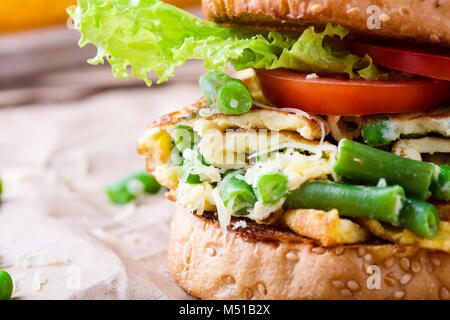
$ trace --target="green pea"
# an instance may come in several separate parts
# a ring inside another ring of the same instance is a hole
[[[196,184],[201,182],[200,176],[198,174],[194,174],[190,173],[186,178],[185,182],[189,184]],[[187,170],[191,170],[191,169],[193,165],[191,161],[187,160],[186,159],[181,167],[181,171],[180,169],[181,177],[182,175],[183,177]]]
[[[158,192],[161,187],[154,177],[150,176],[147,172],[140,172],[125,179],[111,185],[105,190],[109,198],[113,203],[122,205],[128,203],[137,198],[140,194],[145,193],[154,194]]]
[[[286,196],[288,192],[288,181],[287,177],[283,174],[279,173],[269,173],[260,176],[257,182],[256,194],[258,198],[263,204],[267,205],[271,205],[276,203]]]
[[[446,165],[441,165],[440,168],[440,172],[436,180],[434,177],[430,187],[430,188],[431,189],[433,198],[440,200],[446,201],[450,201],[450,166]]]
[[[397,128],[395,124],[387,118],[383,117],[384,118],[369,118],[364,120],[362,126],[361,130],[361,134],[364,140],[368,145],[373,146],[381,146],[386,145],[397,139],[400,135]]]
[[[236,170],[237,171],[227,172],[219,186],[219,193],[226,207],[231,199],[234,199],[232,211],[233,211],[234,215],[248,215],[248,209],[253,208],[256,201],[256,198],[252,187],[243,180],[236,177],[236,175],[243,174],[243,172]]]
[[[181,151],[176,147],[174,147],[171,152],[171,154],[169,160],[169,164],[173,166],[181,166],[183,163],[183,156]]]
[[[173,138],[175,146],[182,152],[186,149],[192,149],[196,143],[198,143],[199,138],[191,127],[184,125],[178,125],[174,130],[173,134]]]
[[[0,271],[0,300],[7,300],[11,298],[13,292],[14,286],[14,284],[12,278],[8,272],[1,270]]]

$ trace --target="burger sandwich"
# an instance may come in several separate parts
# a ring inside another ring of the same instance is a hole
[[[178,203],[171,225],[168,259],[170,271],[181,287],[194,296],[204,299],[450,299],[450,138],[450,0],[309,1],[203,0],[204,20],[158,0],[78,0],[78,7],[70,13],[82,37],[79,44],[94,43],[99,54],[88,62],[95,64],[109,62],[116,77],[136,76],[151,85],[150,72],[157,73],[158,83],[168,80],[175,68],[190,59],[204,60],[205,74],[198,80],[204,96],[188,107],[164,116],[150,125],[139,140],[137,151],[145,157],[148,172],[168,189],[167,198]],[[231,76],[224,72],[229,66],[246,72]]]

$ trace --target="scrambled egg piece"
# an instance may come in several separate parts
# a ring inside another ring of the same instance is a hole
[[[290,149],[283,153],[275,153],[264,160],[255,163],[253,166],[249,167],[245,173],[244,180],[250,185],[256,187],[259,176],[267,173],[276,172],[282,172],[288,179],[288,190],[294,190],[300,187],[300,185],[309,180],[317,179],[321,178],[326,179],[328,175],[334,175],[334,170],[333,169],[336,159],[334,155],[317,157],[304,155],[299,152],[292,149]]]
[[[324,156],[328,158],[332,155],[336,153],[336,147],[328,143],[320,145],[317,142],[304,139],[299,135],[291,132],[282,132],[262,130],[234,130],[223,132],[216,128],[212,128],[200,134],[201,138],[199,145],[199,149],[207,162],[219,168],[242,168],[250,166],[248,159],[248,155],[257,154],[262,155],[285,148],[291,148],[305,150],[317,156],[309,158],[316,161]]]
[[[386,134],[390,141],[394,141],[398,139],[402,136],[413,135],[425,135],[431,133],[436,133],[446,137],[450,137],[450,108],[441,108],[437,110],[419,113],[406,113],[382,115],[375,116],[388,119],[387,125],[389,129]],[[346,138],[351,140],[358,138],[361,134],[361,127],[363,120],[368,117],[346,116],[327,116],[326,120],[331,134],[336,141]]]
[[[201,215],[205,211],[216,211],[216,207],[215,202],[213,195],[213,191],[214,187],[210,183],[206,182],[201,182],[203,183],[197,184],[180,183],[177,188],[176,191],[177,202],[182,204],[189,209],[195,211]]]
[[[383,131],[383,139],[390,141],[394,141],[403,136],[414,135],[426,135],[430,133],[433,133],[441,135],[445,137],[450,137],[450,108],[445,108],[437,109],[433,111],[417,113],[405,113],[377,116],[387,120],[384,125],[387,127]]]
[[[157,180],[160,184],[166,187],[171,190],[175,190],[178,186],[179,180],[181,175],[180,171],[180,167],[175,166],[170,166],[167,164],[161,164],[163,165],[159,165],[154,168],[153,175]]]
[[[366,230],[350,220],[340,218],[337,210],[325,211],[310,209],[298,209],[285,212],[283,219],[285,224],[296,233],[303,236],[314,239],[319,241],[321,245],[326,247],[344,244],[352,244],[364,242],[370,239],[370,235]]]
[[[376,236],[383,239],[403,245],[413,245],[422,248],[433,250],[437,250],[450,253],[450,222],[440,221],[439,229],[437,235],[432,239],[427,239],[416,235],[412,232],[406,229],[399,231],[386,228],[379,221],[372,219],[359,219],[359,220],[363,226]]]
[[[422,154],[446,153],[450,153],[450,139],[445,138],[429,137],[417,139],[403,139],[399,140],[393,145],[392,152],[395,154],[415,160],[422,161]]]
[[[331,115],[327,116],[326,120],[330,129],[330,133],[335,140],[339,142],[341,140],[345,138],[351,140],[358,138],[361,134],[362,121],[361,117],[355,116],[341,116]]]
[[[138,152],[146,156],[146,162],[148,170],[152,171],[159,165],[167,163],[170,157],[173,146],[171,135],[164,129],[156,127],[152,127],[148,129],[140,139],[138,143]]]
[[[279,110],[275,110],[253,107],[249,112],[239,115],[228,115],[220,113],[208,117],[200,118],[196,118],[186,121],[186,125],[191,125],[200,136],[206,131],[212,128],[216,128],[222,131],[229,129],[266,129],[272,131],[289,131],[298,133],[303,137],[311,140],[320,139],[322,134],[321,129],[317,122],[300,115]]]
[[[437,133],[446,137],[450,137],[450,108],[443,108],[430,112],[397,114],[389,115],[388,118],[397,129],[397,133],[401,135],[422,134],[424,135],[428,133]]]

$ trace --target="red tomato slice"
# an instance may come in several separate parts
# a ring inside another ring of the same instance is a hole
[[[426,53],[418,50],[403,47],[383,46],[353,41],[348,43],[350,50],[360,56],[364,56],[366,53],[370,55],[376,65],[382,66],[391,69],[432,78],[450,81],[450,60],[449,53],[442,51],[442,55]]]
[[[394,113],[424,111],[443,105],[450,105],[450,82],[422,78],[395,82],[381,81],[351,80],[343,80],[322,76],[318,79],[306,79],[307,74],[283,69],[270,70],[256,69],[256,74],[266,98],[277,107],[284,107],[297,108],[307,112],[323,115],[362,115],[386,113]]]

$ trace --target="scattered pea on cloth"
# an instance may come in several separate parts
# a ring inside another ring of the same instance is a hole
[[[136,199],[146,193],[150,194],[154,194],[158,192],[161,187],[154,177],[150,176],[147,172],[143,171],[133,175],[125,179],[113,184],[106,189],[106,193],[111,201],[116,204],[123,205],[128,203]]]
[[[8,272],[1,270],[0,271],[0,300],[9,300],[11,297],[13,292],[14,286],[14,284],[12,278]]]

